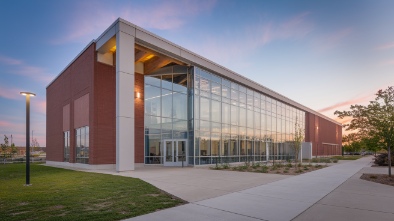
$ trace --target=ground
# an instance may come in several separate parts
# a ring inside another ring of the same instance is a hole
[[[226,164],[220,165],[213,167],[212,166],[211,169],[218,170],[235,171],[246,172],[251,172],[264,173],[275,174],[296,175],[320,169],[326,167],[326,165],[317,164],[311,165],[313,164],[300,164],[296,166],[296,165],[289,163],[284,163],[280,162],[273,165],[267,165],[259,163],[255,163],[251,164],[246,163],[242,165],[236,166],[230,166]]]
[[[179,205],[184,203],[184,201],[165,193],[157,188],[139,179],[112,175],[92,173],[49,167],[43,165],[31,164],[31,186],[24,186],[25,182],[25,164],[2,164],[0,167],[0,181],[1,185],[0,198],[0,214],[1,220],[119,220],[149,213],[159,210]]]
[[[394,186],[394,176],[390,177],[386,174],[370,174],[364,173],[360,178],[365,180],[374,182],[383,184],[388,185]]]

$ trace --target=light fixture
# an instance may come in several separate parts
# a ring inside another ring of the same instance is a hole
[[[31,185],[30,182],[30,99],[31,95],[32,97],[36,96],[36,94],[29,92],[20,92],[20,94],[26,96],[26,182],[25,186],[29,186]]]
[[[140,98],[141,96],[140,92],[136,92],[136,98]]]
[[[26,95],[32,96],[36,96],[36,94],[29,92],[20,92],[21,95],[28,96]]]

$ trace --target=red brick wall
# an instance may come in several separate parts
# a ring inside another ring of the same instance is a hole
[[[95,44],[91,44],[47,89],[47,159],[51,161],[63,161],[64,150],[63,143],[63,107],[70,104],[70,115],[68,119],[70,130],[70,162],[75,163],[75,142],[74,101],[89,93],[89,120],[90,132],[89,136],[90,148],[89,164],[116,164],[116,67],[98,62],[96,58]],[[135,92],[140,92],[141,98],[135,98],[135,163],[144,163],[144,75],[135,73]]]
[[[342,151],[341,146],[342,135],[341,126],[334,123],[325,119],[310,113],[306,113],[306,119],[305,142],[312,142],[312,146],[313,148],[312,153],[314,156],[335,155],[341,155]],[[337,147],[327,144],[338,144]]]
[[[94,66],[95,44],[92,44],[64,71],[61,74],[52,84],[47,87],[47,119],[46,123],[47,125],[46,129],[47,137],[46,135],[47,151],[47,160],[52,161],[63,161],[64,156],[63,131],[63,108],[65,105],[70,104],[70,116],[69,120],[70,130],[70,162],[75,162],[75,138],[73,110],[74,110],[74,101],[84,95],[92,92],[91,82],[93,78]]]
[[[140,98],[135,97],[135,163],[144,163],[144,76],[141,74],[135,73],[135,94],[139,92],[140,94]]]
[[[90,117],[94,130],[90,134],[92,148],[90,154],[90,164],[116,164],[116,67],[98,62],[96,58],[95,66],[94,83],[93,85],[94,89],[94,96],[91,102],[93,107],[90,112]]]

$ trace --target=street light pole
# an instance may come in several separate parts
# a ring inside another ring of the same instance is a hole
[[[30,182],[30,96],[37,96],[33,93],[29,92],[20,92],[20,94],[26,96],[26,182],[25,186],[29,186],[31,185]]]

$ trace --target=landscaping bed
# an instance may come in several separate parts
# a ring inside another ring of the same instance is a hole
[[[1,220],[120,220],[133,217],[176,206],[185,202],[174,197],[139,179],[127,177],[103,174],[83,172],[50,167],[36,164],[31,164],[31,186],[24,186],[25,182],[25,164],[8,164],[4,165],[0,165],[0,181],[1,185],[0,198],[0,214]]]
[[[391,177],[391,178],[386,174],[363,174],[360,178],[365,180],[374,182],[383,184],[388,185],[394,186],[394,177]]]
[[[309,172],[320,169],[326,167],[327,167],[327,165],[315,164],[314,165],[310,164],[298,164],[297,167],[294,164],[290,163],[283,163],[279,162],[281,163],[276,163],[273,165],[267,165],[260,163],[245,163],[242,165],[235,166],[231,166],[228,164],[221,164],[214,167],[211,167],[211,169],[218,170],[232,171],[247,172],[266,173],[273,174],[296,175]]]

